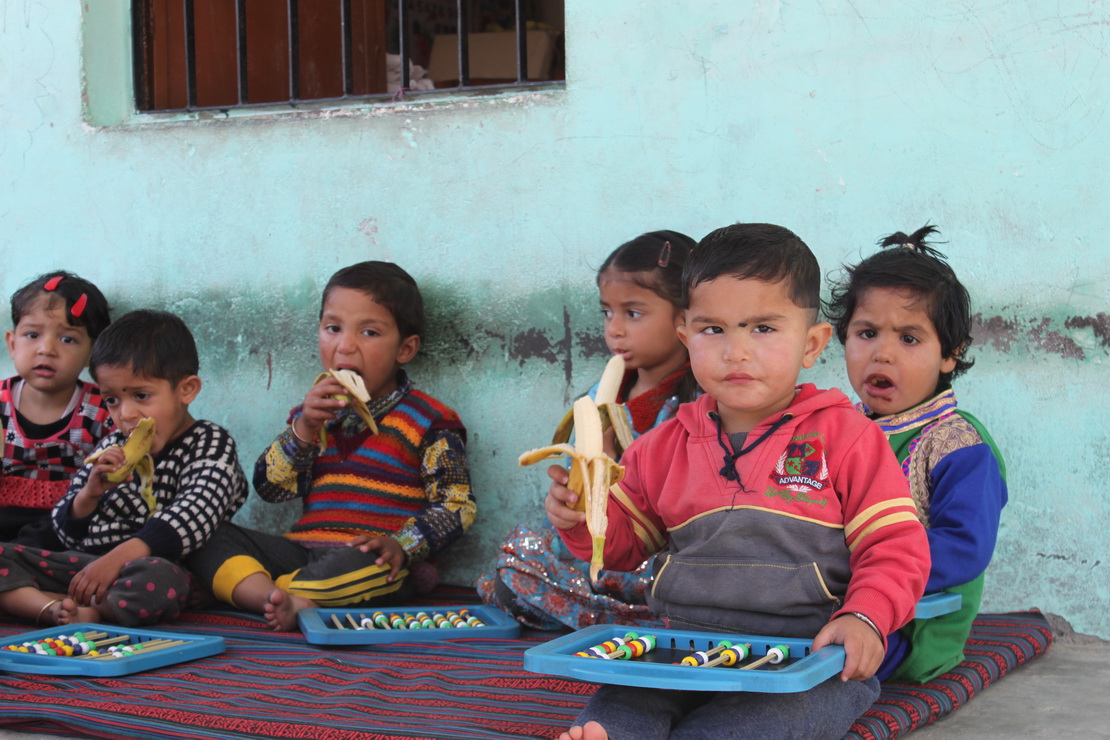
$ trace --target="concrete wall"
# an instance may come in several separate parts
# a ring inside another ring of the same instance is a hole
[[[491,561],[499,539],[518,521],[540,521],[544,475],[514,465],[521,449],[544,442],[569,400],[594,380],[604,362],[592,272],[612,247],[647,229],[674,228],[698,237],[735,219],[782,222],[807,239],[827,269],[870,252],[878,236],[932,222],[941,226],[951,261],[971,291],[980,317],[974,368],[957,386],[962,402],[986,422],[1009,459],[1011,492],[984,606],[993,611],[1034,606],[1065,615],[1080,630],[1110,637],[1106,482],[1110,479],[1110,396],[1104,388],[1110,345],[1110,299],[1105,214],[1110,15],[1104,2],[797,2],[566,2],[567,87],[534,94],[277,114],[154,121],[130,114],[125,2],[0,2],[0,295],[50,267],[67,267],[97,282],[120,310],[149,305],[178,311],[192,324],[201,348],[205,387],[194,410],[232,429],[248,469],[316,373],[314,326],[320,286],[337,267],[368,258],[395,260],[412,272],[427,293],[433,329],[414,371],[420,385],[458,408],[467,422],[481,520],[448,559],[451,580],[470,580]],[[253,501],[239,519],[253,526],[280,528],[294,512]],[[807,379],[845,386],[840,350],[834,346]]]

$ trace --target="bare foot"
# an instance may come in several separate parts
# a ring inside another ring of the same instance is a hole
[[[595,721],[591,721],[582,726],[572,726],[568,731],[561,734],[558,740],[608,740],[609,736],[605,728]]]
[[[42,621],[47,624],[58,625],[64,625],[73,623],[88,622],[96,623],[101,621],[100,612],[94,607],[90,606],[86,607],[80,606],[71,598],[67,597],[51,605],[42,615]]]
[[[263,614],[271,629],[287,632],[297,630],[297,614],[301,609],[317,607],[314,602],[306,598],[292,595],[281,589],[274,589],[269,595]]]

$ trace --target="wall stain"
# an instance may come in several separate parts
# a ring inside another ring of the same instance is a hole
[[[1090,328],[1093,332],[1095,336],[1099,338],[1101,346],[1106,347],[1110,347],[1110,314],[1100,312],[1095,316],[1073,316],[1065,320],[1065,326],[1069,329],[1083,329]]]
[[[1090,352],[1098,347],[1110,350],[1110,314],[1100,313],[1094,316],[1068,316],[1061,321],[1049,316],[1014,318],[997,315],[986,317],[982,314],[974,314],[972,332],[975,339],[971,352],[978,346],[987,345],[1004,354],[1012,354],[1016,347],[1027,346],[1039,350],[1043,354],[1074,360],[1087,360]],[[1092,340],[1086,348],[1078,342],[1075,333],[1091,331]],[[1101,353],[1110,357],[1110,351]]]

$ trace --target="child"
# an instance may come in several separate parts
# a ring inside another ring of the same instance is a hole
[[[103,436],[114,428],[96,385],[78,379],[88,362],[94,341],[110,322],[108,303],[95,285],[71,273],[58,271],[40,276],[15,292],[11,299],[13,330],[6,332],[6,344],[18,375],[0,383],[0,432],[3,436],[3,456],[0,471],[0,542],[11,542],[46,549],[62,548],[53,531],[49,512],[65,493],[73,475]]]
[[[991,437],[974,416],[957,408],[950,382],[973,364],[966,357],[971,341],[971,315],[968,294],[942,256],[923,241],[935,228],[928,225],[909,236],[899,232],[882,241],[882,246],[898,247],[877,253],[847,271],[847,280],[833,288],[829,312],[845,351],[849,380],[862,402],[861,409],[880,425],[902,466],[921,520],[927,529],[932,564],[926,592],[947,591],[962,595],[962,608],[957,612],[914,622],[888,637],[887,655],[877,677],[904,682],[925,682],[963,661],[963,648],[980,604],[985,572],[995,546],[1001,510],[1007,499],[1004,463]]]
[[[607,349],[625,357],[626,374],[617,400],[626,405],[634,438],[673,416],[680,402],[693,400],[695,387],[686,352],[674,328],[681,319],[682,269],[695,242],[686,235],[672,231],[658,231],[642,235],[618,247],[602,264],[597,276]],[[630,573],[602,571],[593,583],[589,577],[589,564],[568,553],[551,526],[535,530],[522,524],[515,529],[502,545],[495,572],[481,576],[477,588],[485,603],[499,607],[526,625],[542,629],[579,628],[598,623],[645,624],[655,622],[645,603],[645,591],[650,585],[650,559]],[[594,398],[597,384],[588,393]]]
[[[689,352],[694,375],[705,394],[680,408],[676,417],[637,440],[624,455],[625,476],[609,500],[605,566],[630,568],[663,546],[648,601],[654,612],[673,626],[776,636],[813,637],[813,651],[833,643],[845,645],[846,658],[843,672],[803,693],[697,692],[602,686],[564,738],[628,737],[647,738],[684,737],[839,738],[879,694],[873,675],[883,656],[884,636],[910,620],[930,566],[925,537],[893,455],[878,428],[856,413],[842,392],[795,384],[801,367],[812,367],[831,335],[830,324],[817,322],[820,276],[815,258],[801,239],[782,227],[765,224],[738,224],[713,231],[694,250],[684,272],[684,321],[677,329]],[[565,487],[567,472],[555,465],[545,509],[573,553],[584,558],[592,549],[583,514],[566,506],[578,498]]]
[[[228,525],[188,564],[219,600],[265,616],[273,630],[295,630],[298,610],[317,606],[332,607],[403,598],[411,580],[407,566],[422,564],[435,578],[427,560],[464,534],[476,515],[465,455],[465,429],[455,412],[412,386],[402,367],[414,358],[420,346],[424,322],[422,297],[414,280],[401,268],[385,262],[362,262],[336,272],[324,289],[318,334],[319,354],[324,370],[347,369],[358,372],[370,394],[369,409],[380,429],[375,435],[347,403],[335,396],[348,393],[332,376],[324,376],[312,385],[278,437],[256,463],[253,485],[264,500],[274,502],[304,498],[302,517],[284,537]],[[326,436],[322,450],[318,441],[322,431]]]
[[[57,552],[0,544],[0,610],[25,619],[52,624],[109,621],[130,626],[174,618],[189,595],[185,572],[173,563],[202,545],[220,522],[230,517],[244,502],[248,486],[237,459],[234,442],[226,430],[208,421],[195,421],[188,408],[201,389],[195,340],[183,322],[171,313],[136,310],[115,321],[97,340],[90,359],[90,372],[98,383],[117,428],[97,446],[104,454],[80,470],[53,511],[54,528],[67,551]],[[154,461],[153,501],[144,498],[138,474],[115,486],[104,478],[125,462],[121,446],[142,418],[154,419],[155,429],[150,451]]]

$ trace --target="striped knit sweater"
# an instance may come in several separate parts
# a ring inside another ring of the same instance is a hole
[[[288,426],[256,462],[254,485],[262,499],[274,502],[303,498],[303,515],[285,536],[308,548],[340,545],[361,534],[390,536],[399,541],[412,561],[426,559],[462,535],[472,522],[477,508],[470,487],[464,444],[465,429],[455,411],[416,389],[404,377],[396,392],[370,405],[380,432],[373,435],[351,410],[327,426],[326,448],[299,445]],[[290,422],[300,412],[299,406],[290,416]]]

